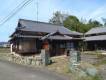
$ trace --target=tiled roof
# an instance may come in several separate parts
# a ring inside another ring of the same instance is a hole
[[[85,37],[85,41],[97,41],[106,40],[106,35],[96,35],[98,36],[93,36]]]
[[[96,34],[102,33],[106,33],[106,27],[95,27],[97,28],[93,28],[86,33],[85,34],[85,35]]]
[[[45,32],[50,33],[54,32],[58,30],[60,33],[64,34],[77,35],[82,35],[82,34],[78,32],[72,31],[68,29],[63,26],[51,24],[50,23],[40,22],[28,20],[20,19],[19,21],[20,27],[19,25],[20,28],[19,29],[23,31],[27,31],[38,32]]]

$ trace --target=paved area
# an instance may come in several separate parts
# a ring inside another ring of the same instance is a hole
[[[44,68],[45,69],[40,68],[36,68],[28,67],[16,64],[6,61],[0,60],[0,80],[68,80],[70,79],[65,76],[58,74],[54,72],[48,71],[48,70]]]

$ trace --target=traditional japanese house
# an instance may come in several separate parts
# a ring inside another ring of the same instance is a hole
[[[82,35],[81,33],[73,31],[71,31],[63,26],[51,24],[49,23],[41,22],[28,20],[20,19],[16,28],[15,32],[10,36],[11,38],[10,42],[11,44],[11,51],[19,54],[29,55],[30,54],[39,54],[42,48],[43,49],[48,49],[50,54],[50,56],[54,56],[58,55],[65,54],[65,52],[73,42],[74,46],[75,47],[73,48],[78,49],[78,44],[81,40],[80,36]]]
[[[85,49],[93,51],[91,50],[106,50],[106,27],[95,27],[97,28],[93,28],[86,33],[85,36],[85,40],[86,46],[87,48]]]

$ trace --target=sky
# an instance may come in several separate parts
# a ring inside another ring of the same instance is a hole
[[[84,18],[82,19],[87,19],[87,20],[91,19],[91,18],[95,20],[102,21],[101,19],[102,17],[106,18],[106,0],[38,0],[39,5],[38,6],[38,20],[44,22],[48,22],[51,17],[52,17],[54,12],[59,11],[63,12],[64,13],[77,16],[79,19]],[[37,20],[37,9],[36,2],[38,1],[34,0],[32,2],[25,7],[23,8],[18,12],[10,19],[5,23],[1,25],[0,26],[0,42],[4,41],[8,41],[10,39],[9,36],[14,32],[16,27],[17,27],[18,20],[20,19]],[[2,20],[5,19],[6,16],[9,15],[10,12],[14,9],[23,1],[25,0],[0,0],[0,23],[2,23]]]

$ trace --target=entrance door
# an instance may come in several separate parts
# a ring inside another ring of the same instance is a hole
[[[65,51],[65,42],[61,41],[52,41],[50,47],[50,56],[54,56],[63,55]]]

